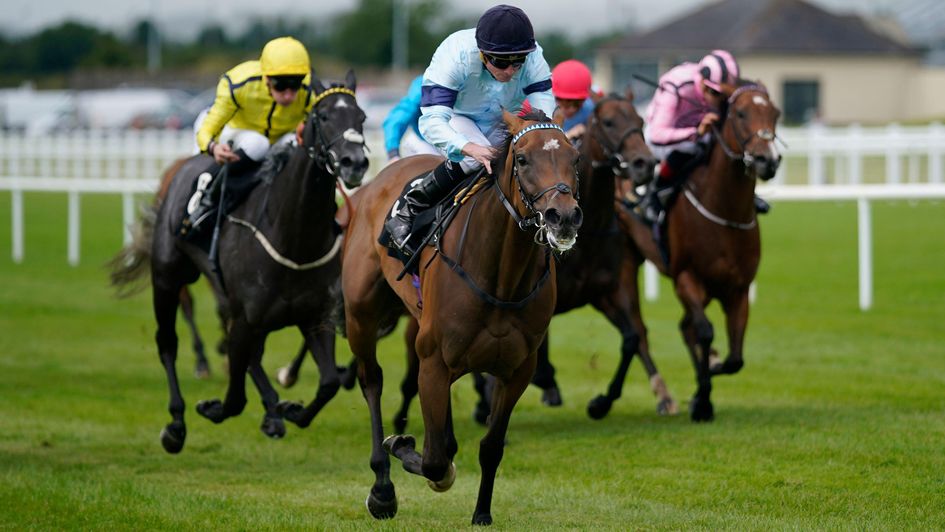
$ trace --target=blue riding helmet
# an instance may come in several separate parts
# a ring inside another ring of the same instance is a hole
[[[535,50],[536,46],[533,27],[525,13],[517,7],[502,4],[491,8],[485,12],[479,20],[476,27],[475,36],[478,48],[485,53],[506,55],[507,54],[526,54]]]

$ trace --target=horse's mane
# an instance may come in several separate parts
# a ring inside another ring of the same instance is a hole
[[[511,136],[507,127],[503,127],[504,134],[491,161],[494,175],[499,175],[501,174],[511,146]],[[534,109],[519,117],[519,119],[544,123],[553,122],[552,118],[548,117],[542,110]]]

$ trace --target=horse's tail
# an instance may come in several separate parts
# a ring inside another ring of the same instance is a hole
[[[146,285],[145,278],[150,269],[151,247],[154,226],[159,205],[152,205],[142,209],[140,216],[131,229],[132,233],[132,241],[121,249],[115,256],[106,263],[109,272],[110,284],[116,289],[116,297],[121,298],[129,297],[142,291]]]
[[[132,241],[121,249],[106,265],[109,270],[110,283],[116,290],[116,296],[120,298],[127,298],[140,292],[146,287],[145,276],[150,270],[151,250],[154,228],[159,208],[166,197],[174,177],[183,166],[189,158],[180,158],[165,171],[153,202],[150,206],[142,208],[139,217],[131,228],[132,236]]]
[[[346,319],[344,305],[344,300],[340,276],[332,285],[329,289],[331,299],[334,303],[331,313],[331,319],[335,326],[337,334],[346,337]]]

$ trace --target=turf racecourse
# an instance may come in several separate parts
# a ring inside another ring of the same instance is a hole
[[[554,319],[551,344],[566,405],[557,409],[542,407],[538,390],[529,389],[513,415],[505,457],[499,471],[493,505],[495,529],[945,529],[945,229],[945,203],[874,202],[875,308],[866,314],[857,311],[855,203],[779,203],[763,221],[764,255],[746,345],[746,366],[739,375],[715,379],[716,422],[696,426],[685,416],[658,418],[640,364],[634,362],[623,397],[604,421],[591,421],[584,413],[586,402],[605,388],[616,362],[617,334],[600,316],[586,309]],[[209,381],[194,380],[188,333],[181,325],[180,375],[187,405],[188,441],[180,456],[165,455],[157,435],[168,420],[166,383],[153,342],[154,327],[148,292],[123,302],[111,299],[101,264],[120,246],[120,203],[116,196],[83,196],[81,266],[66,265],[65,194],[26,194],[26,261],[17,265],[10,260],[10,195],[0,193],[0,529],[452,529],[469,525],[479,480],[478,441],[484,431],[470,420],[473,398],[468,378],[454,385],[459,477],[450,493],[437,494],[393,464],[400,511],[392,522],[375,522],[362,505],[374,476],[369,468],[369,425],[364,401],[358,392],[341,392],[306,431],[292,427],[282,441],[267,440],[257,428],[263,415],[254,389],[244,414],[217,427],[192,410],[198,400],[222,396],[226,386],[218,356],[211,360],[215,374]],[[658,302],[644,304],[655,358],[682,409],[695,388],[693,372],[676,327],[681,312],[665,281]],[[386,377],[385,420],[393,414],[403,371],[401,339],[391,336],[380,347]],[[271,374],[294,354],[299,336],[292,330],[272,335],[264,362]],[[205,338],[212,346],[218,332],[205,286],[200,283],[197,297]],[[310,400],[317,380],[313,363],[306,366],[296,388],[281,393],[284,398]],[[724,325],[714,304],[711,315],[724,354]],[[413,407],[410,429],[419,436],[419,408]],[[348,360],[347,344],[339,341],[339,360]]]

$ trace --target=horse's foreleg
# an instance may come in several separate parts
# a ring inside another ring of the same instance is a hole
[[[405,375],[400,388],[402,396],[402,404],[393,421],[396,434],[402,434],[406,429],[409,407],[418,392],[419,358],[416,349],[416,339],[419,329],[419,322],[415,319],[410,319],[405,330],[405,341],[407,366]]]
[[[184,414],[185,404],[181,394],[176,371],[176,362],[178,346],[178,339],[175,329],[176,314],[179,301],[179,289],[161,289],[155,282],[153,292],[153,307],[157,324],[157,329],[155,337],[161,362],[165,369],[170,398],[168,409],[173,421],[163,429],[160,436],[163,447],[169,453],[177,453],[181,451],[184,445],[186,437],[186,428],[184,420]]]
[[[384,435],[381,413],[381,394],[383,386],[383,372],[376,359],[376,328],[362,327],[348,310],[346,320],[349,346],[358,360],[358,374],[360,387],[367,403],[371,419],[372,448],[370,466],[376,477],[366,501],[367,507],[372,516],[378,519],[394,518],[397,511],[397,501],[394,485],[390,478],[390,458],[382,443]]]
[[[323,329],[317,328],[304,332],[313,358],[318,366],[320,376],[318,389],[314,398],[306,407],[302,408],[299,403],[289,402],[280,403],[280,410],[284,412],[285,417],[302,428],[309,426],[312,421],[326,404],[336,395],[341,385],[341,379],[335,360],[335,333],[331,328]]]
[[[195,370],[195,376],[199,379],[205,379],[210,377],[210,368],[205,354],[204,345],[195,322],[193,298],[187,286],[183,286],[179,292],[180,307],[190,331],[192,339],[192,346],[196,357]]]
[[[507,430],[512,410],[526,388],[535,369],[536,358],[533,353],[513,374],[506,383],[496,379],[495,389],[489,429],[480,443],[479,461],[481,469],[481,479],[476,506],[472,519],[473,525],[487,525],[492,523],[491,505],[496,473],[503,456]]]
[[[239,321],[230,326],[227,349],[229,365],[229,381],[226,396],[224,401],[216,399],[202,401],[197,404],[197,412],[215,423],[219,423],[226,419],[240,414],[243,410],[247,401],[245,391],[245,380],[248,369],[254,358],[257,354],[261,357],[265,335],[248,330],[248,325]]]
[[[717,363],[710,366],[711,374],[735,374],[744,366],[743,355],[743,347],[749,312],[749,301],[747,289],[723,301],[723,308],[726,315],[726,320],[729,349],[729,354],[723,363]]]
[[[284,437],[286,431],[282,414],[278,407],[279,403],[279,397],[277,392],[271,384],[265,371],[261,365],[263,350],[259,349],[258,353],[253,353],[248,367],[248,371],[257,389],[260,394],[265,413],[260,429],[266,436],[276,439]],[[260,345],[264,345],[264,339]]]
[[[562,405],[562,401],[560,391],[555,378],[556,371],[549,358],[549,339],[547,332],[539,347],[537,354],[537,363],[535,373],[530,382],[542,389],[542,403],[548,406],[555,407]]]
[[[455,452],[455,438],[451,443],[452,434],[450,400],[450,391],[451,379],[449,370],[443,360],[441,353],[437,352],[421,360],[418,382],[421,394],[421,406],[424,422],[424,449],[421,465],[421,472],[431,483],[431,487],[437,491],[446,491],[451,487],[455,478],[455,467],[451,460]]]
[[[309,349],[307,342],[304,339],[296,355],[290,364],[279,369],[277,373],[277,380],[282,387],[286,388],[291,388],[297,381],[301,366]]]
[[[690,404],[690,416],[693,421],[711,421],[714,417],[714,410],[711,401],[711,393],[712,387],[709,361],[714,334],[713,326],[703,311],[708,301],[704,287],[690,273],[684,272],[677,277],[675,284],[677,296],[685,308],[685,315],[680,324],[681,332],[690,352],[697,376],[697,390]]]

